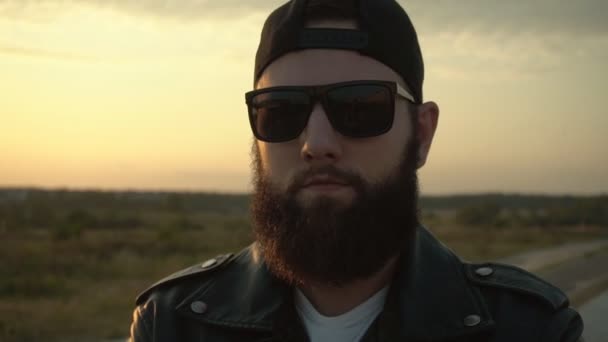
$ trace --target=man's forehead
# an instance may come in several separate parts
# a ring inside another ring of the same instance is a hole
[[[292,78],[289,72],[291,68],[307,67],[308,62],[312,64],[316,62],[323,62],[317,65],[319,67],[327,66],[336,57],[342,60],[352,58],[353,54],[360,55],[353,51],[329,49],[310,49],[290,52],[274,61],[265,69],[257,83],[256,88],[263,88],[271,86],[288,85],[314,85],[325,84],[315,77],[298,77],[298,84],[291,84]],[[344,20],[325,19],[319,20],[306,21],[305,28],[323,28],[354,29],[358,28],[354,20]],[[316,76],[309,73],[308,76]],[[325,82],[328,83],[336,83],[334,82]]]
[[[396,81],[404,87],[405,83],[399,74],[386,65],[368,56],[363,55],[355,51],[336,49],[306,49],[290,52],[273,61],[263,72],[257,83],[256,88],[264,88],[274,86],[297,85],[318,85],[357,80],[377,80]]]

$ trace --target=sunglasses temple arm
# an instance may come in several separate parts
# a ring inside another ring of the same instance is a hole
[[[409,93],[402,87],[397,82],[397,94],[403,98],[409,100],[410,102],[415,103],[414,97]]]

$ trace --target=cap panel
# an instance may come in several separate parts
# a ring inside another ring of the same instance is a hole
[[[306,0],[291,0],[273,12],[267,19],[261,34],[261,38],[256,57],[254,80],[254,85],[266,67],[276,59],[285,54],[294,50],[314,48],[345,49],[356,51],[379,61],[396,71],[404,80],[412,92],[417,103],[422,103],[422,87],[424,75],[423,61],[416,32],[405,10],[394,0],[352,0],[358,3],[358,18],[352,18],[358,21],[359,30],[331,28],[322,29],[316,28],[304,28]]]
[[[259,45],[256,54],[254,76],[254,85],[259,78],[266,67],[273,61],[284,54],[296,49],[296,45],[299,39],[299,29],[304,26],[304,12],[306,1],[301,0],[297,1],[291,0],[278,8],[272,12],[265,22],[262,31]]]
[[[370,33],[370,40],[369,49],[362,52],[380,61],[394,69],[405,81],[412,92],[417,103],[422,103],[422,87],[424,76],[424,66],[416,31],[409,17],[403,8],[395,0],[360,0],[361,12],[360,10],[361,25]]]

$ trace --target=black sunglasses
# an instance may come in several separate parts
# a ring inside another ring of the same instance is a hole
[[[386,81],[366,80],[345,82],[316,86],[282,86],[266,88],[250,91],[245,94],[248,108],[250,124],[255,137],[260,140],[267,142],[284,142],[297,138],[305,128],[316,101],[321,103],[333,128],[342,135],[354,138],[360,138],[376,136],[386,133],[392,127],[394,116],[395,94],[411,102],[415,102],[413,96],[406,91],[397,82]]]

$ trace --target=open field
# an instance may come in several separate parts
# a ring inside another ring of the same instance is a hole
[[[246,197],[209,197],[208,200],[216,206],[205,210],[193,204],[195,199],[174,197],[162,203],[146,200],[142,203],[122,199],[109,204],[102,201],[68,200],[56,197],[52,200],[38,198],[36,204],[52,223],[48,225],[26,225],[36,213],[23,211],[30,220],[9,221],[6,210],[0,218],[0,341],[71,341],[114,339],[127,336],[135,295],[153,282],[175,271],[225,252],[235,252],[252,242],[246,207]],[[608,228],[586,225],[527,227],[496,225],[464,225],[454,221],[455,212],[443,208],[423,215],[425,224],[449,246],[466,259],[473,260],[494,259],[528,250],[574,241],[581,241],[608,237]],[[21,200],[14,202],[4,200],[3,206],[25,203]],[[12,207],[16,211],[24,209],[18,206]],[[21,222],[24,226],[15,226],[15,222]]]

